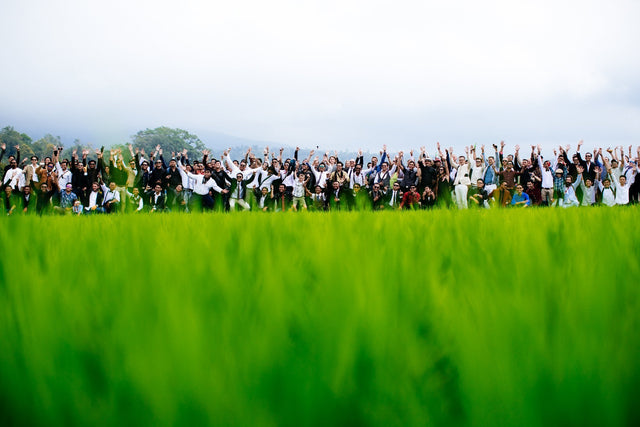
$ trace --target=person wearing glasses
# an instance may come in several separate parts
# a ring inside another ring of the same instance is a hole
[[[28,185],[37,190],[40,188],[41,182],[39,178],[42,169],[38,163],[38,157],[34,155],[30,159],[31,163],[24,168],[25,180],[25,185]]]

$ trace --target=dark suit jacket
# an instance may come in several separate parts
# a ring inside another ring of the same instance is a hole
[[[155,192],[151,192],[149,195],[149,205],[151,210],[162,211],[166,209],[166,198],[164,193],[161,193],[156,203],[155,198]]]
[[[32,214],[36,213],[37,195],[32,192],[31,192],[29,196],[29,200],[27,202],[26,196],[23,192],[21,195],[21,206],[24,211],[25,207],[28,210],[24,213],[31,214]]]
[[[237,179],[233,179],[229,188],[229,193],[228,193],[230,197],[235,197],[236,193],[236,190],[238,186],[238,182]],[[246,199],[246,191],[247,181],[243,180],[242,182],[241,180],[241,197],[242,199]]]

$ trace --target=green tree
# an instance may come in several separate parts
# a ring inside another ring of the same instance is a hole
[[[14,155],[15,157],[17,153],[16,146],[20,146],[21,158],[22,160],[27,159],[33,154],[31,147],[32,138],[24,133],[17,132],[12,126],[5,126],[0,132],[0,144],[6,144],[6,149],[5,156]]]
[[[154,152],[156,146],[160,145],[164,152],[164,156],[170,156],[172,152],[180,152],[187,148],[189,158],[193,159],[199,157],[201,153],[206,147],[202,141],[195,135],[191,134],[187,131],[180,129],[174,129],[166,127],[159,127],[154,129],[147,129],[139,132],[131,137],[133,146],[137,148],[143,149],[149,154]]]
[[[50,134],[46,134],[45,136],[37,140],[31,144],[31,148],[33,151],[33,153],[41,159],[52,156],[54,148],[63,145],[59,136],[54,136]]]

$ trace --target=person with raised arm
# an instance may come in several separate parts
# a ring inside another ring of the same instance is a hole
[[[577,168],[579,188],[581,189],[582,195],[582,199],[579,206],[591,206],[595,205],[596,201],[596,188],[593,184],[592,180],[589,176],[585,177],[585,168],[582,166],[578,166]]]
[[[190,210],[200,212],[213,209],[214,205],[214,199],[211,195],[211,190],[215,191],[218,194],[225,194],[229,191],[224,188],[221,188],[218,184],[212,177],[212,171],[209,169],[205,169],[203,175],[196,174],[188,171],[184,165],[180,164],[180,173],[187,177],[194,180],[194,185]]]
[[[56,171],[58,175],[58,184],[60,188],[65,189],[67,184],[72,182],[72,173],[68,167],[68,163],[67,159],[59,160],[59,157],[62,153],[64,147],[58,147],[56,152],[54,149],[54,162]]]
[[[597,187],[601,194],[601,204],[605,206],[611,207],[616,205],[616,193],[615,186],[612,186],[611,175],[606,176],[602,181],[598,179],[596,182]],[[603,161],[606,168],[611,166],[609,160],[603,157]]]
[[[3,187],[7,186],[11,187],[13,191],[20,193],[25,184],[25,176],[23,170],[18,167],[17,159],[13,158],[9,160],[9,169],[5,171],[3,182]]]
[[[154,167],[151,171],[148,181],[148,185],[150,189],[154,189],[156,184],[159,183],[163,189],[166,188],[167,183],[165,179],[166,175],[166,171],[167,167],[163,157],[163,150],[160,145],[157,145],[153,156],[154,160]]]
[[[495,152],[495,156],[490,156],[485,159],[484,144],[481,149],[482,158],[485,164],[485,172],[483,178],[485,185],[485,189],[489,195],[496,189],[499,183],[499,179],[497,162],[498,156],[498,147],[496,144],[492,144]]]
[[[297,212],[299,203],[302,206],[303,210],[307,210],[307,206],[305,196],[306,185],[308,181],[308,178],[306,178],[304,173],[300,172],[297,176],[297,178],[294,183],[292,194],[293,198],[292,205],[292,209]]]
[[[616,205],[624,206],[629,204],[629,190],[631,185],[634,181],[637,173],[637,169],[634,162],[632,165],[631,173],[628,175],[621,173],[617,181],[612,178],[611,183],[615,190],[615,201]],[[610,176],[614,176],[612,169],[612,165],[606,162],[607,170]]]
[[[469,167],[464,156],[459,156],[457,163],[455,158],[451,152],[451,159],[456,169],[456,175],[453,183],[456,202],[458,209],[468,209],[468,202],[467,197],[470,184],[471,184],[470,177]]]
[[[243,208],[243,210],[247,211],[251,209],[250,205],[246,201],[247,188],[244,180],[244,176],[242,172],[237,172],[235,180],[231,181],[229,189],[229,207],[230,211],[234,211],[236,204]]]
[[[110,181],[108,187],[103,183],[101,186],[104,194],[103,201],[103,206],[106,213],[116,213],[120,211],[121,203],[120,193],[118,190],[116,181]]]
[[[551,206],[554,200],[554,186],[555,160],[553,164],[548,160],[543,160],[541,154],[541,146],[537,145],[537,160],[541,176],[541,205],[546,206]]]

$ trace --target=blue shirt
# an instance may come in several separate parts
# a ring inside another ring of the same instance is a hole
[[[77,195],[73,192],[67,193],[64,189],[61,193],[60,198],[60,207],[64,208],[73,207],[73,202],[77,199]]]
[[[513,194],[511,205],[514,206],[519,202],[526,201],[525,206],[530,206],[530,200],[529,196],[525,193],[524,192],[520,195],[519,196],[517,192]]]

